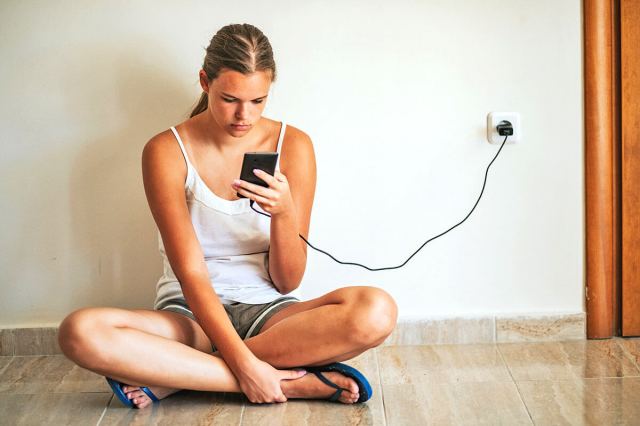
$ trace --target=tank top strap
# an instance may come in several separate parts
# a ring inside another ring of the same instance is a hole
[[[187,153],[180,136],[179,135],[175,127],[173,126],[172,125],[171,129],[177,140],[184,157],[188,168],[190,168],[190,161],[189,161]]]
[[[277,145],[277,150],[278,156],[276,166],[276,170],[279,170],[280,156],[281,151],[282,143],[286,129],[286,122],[283,120],[281,123],[281,125],[279,137]]]

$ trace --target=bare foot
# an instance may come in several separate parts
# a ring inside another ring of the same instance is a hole
[[[135,405],[139,408],[143,408],[147,406],[153,404],[151,400],[146,393],[145,393],[137,386],[123,385],[122,387],[123,391],[131,401]],[[170,395],[179,391],[181,389],[173,389],[154,386],[148,388],[158,399],[162,399]]]
[[[292,380],[281,380],[281,389],[287,398],[322,399],[327,399],[338,390],[322,382],[315,374],[309,372],[300,378]],[[329,380],[345,390],[341,394],[338,400],[343,403],[350,404],[355,403],[359,397],[359,389],[357,383],[352,379],[336,372],[322,372],[321,374]]]

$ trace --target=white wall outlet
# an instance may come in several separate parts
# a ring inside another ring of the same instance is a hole
[[[522,140],[522,135],[520,119],[520,114],[516,112],[490,112],[487,116],[487,138],[490,144],[501,144],[504,142],[505,136],[499,135],[496,127],[500,122],[504,120],[508,121],[512,124],[514,132],[512,136],[508,136],[506,144],[513,144]]]

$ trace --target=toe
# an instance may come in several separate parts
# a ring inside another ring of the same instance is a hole
[[[147,395],[143,392],[141,391],[137,391],[136,394],[136,398],[141,401],[148,399]]]
[[[327,377],[343,389],[341,395],[338,400],[344,403],[353,403],[357,401],[359,397],[359,389],[358,385],[354,379],[343,374],[338,372],[333,372],[329,373],[325,373]]]
[[[136,397],[131,401],[139,408],[143,408],[147,404],[148,400],[148,398],[140,397]]]
[[[141,401],[145,399],[144,398],[145,394],[142,391],[138,390],[137,391],[133,391],[128,393],[127,396],[129,399],[133,399],[135,398]]]
[[[343,391],[339,399],[340,402],[347,403],[352,403],[354,395],[350,392],[346,390],[344,391]]]

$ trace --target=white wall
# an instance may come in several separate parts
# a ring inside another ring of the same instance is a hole
[[[338,264],[311,249],[302,292],[310,298],[345,285],[376,285],[395,296],[403,318],[582,312],[584,276],[583,149],[581,3],[577,0],[549,1],[354,1],[342,2],[277,0],[236,2],[196,1],[1,2],[0,7],[1,170],[0,327],[56,325],[72,310],[85,306],[151,308],[161,267],[156,227],[145,200],[140,167],[141,150],[150,137],[185,119],[199,93],[197,73],[210,38],[224,24],[249,22],[261,28],[273,44],[279,75],[264,115],[299,127],[313,137],[318,165],[318,181],[309,241],[341,259],[379,267],[399,264],[427,239],[448,229],[466,217],[479,195],[487,166],[500,146],[486,143],[485,116],[490,111],[520,111],[525,139],[519,144],[506,146],[490,170],[484,196],[470,219],[446,235],[431,242],[401,270],[374,272]]]

